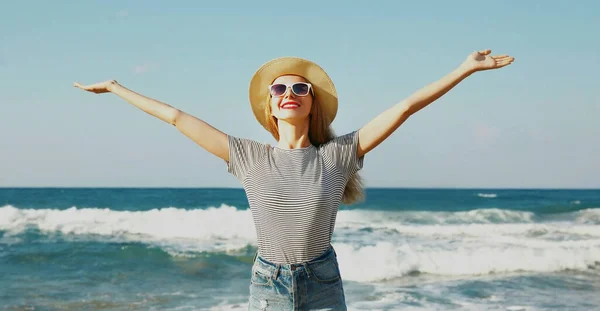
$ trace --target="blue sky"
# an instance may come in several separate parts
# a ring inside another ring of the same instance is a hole
[[[380,146],[367,155],[362,173],[369,187],[485,187],[600,188],[600,79],[599,2],[578,0],[577,6],[563,1],[445,2],[363,1],[352,4],[348,1],[230,1],[224,2],[160,1],[10,1],[0,12],[0,186],[58,186],[239,187],[237,180],[226,172],[225,163],[202,149],[171,126],[135,108],[112,94],[96,95],[72,88],[72,82],[91,83],[114,79],[129,88],[165,102],[202,119],[229,134],[272,143],[272,138],[253,118],[247,98],[249,78],[261,64],[275,57],[292,55],[314,60],[327,70],[339,90],[340,108],[333,126],[338,135],[357,129],[413,92],[453,70],[474,50],[490,48],[493,54],[510,54],[517,59],[508,68],[474,74],[432,105],[414,115]]]

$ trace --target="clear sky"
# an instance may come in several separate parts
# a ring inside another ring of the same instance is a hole
[[[235,178],[227,173],[225,163],[192,142],[173,127],[141,111],[112,94],[96,95],[73,88],[75,80],[85,84],[113,79],[138,92],[163,101],[204,120],[228,134],[274,143],[271,136],[255,121],[248,102],[247,91],[250,77],[262,63],[279,56],[298,56],[314,60],[327,70],[339,91],[340,106],[333,127],[337,135],[356,130],[389,107],[456,68],[474,50],[490,48],[493,54],[508,54],[516,58],[514,64],[499,70],[476,73],[433,104],[415,115],[365,158],[363,174],[368,187],[540,187],[545,188],[600,187],[600,39],[600,1],[425,1],[189,1],[7,1],[0,12],[0,186],[40,186],[241,187]]]

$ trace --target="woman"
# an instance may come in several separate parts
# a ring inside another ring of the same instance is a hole
[[[340,202],[351,204],[362,197],[361,181],[357,173],[362,167],[364,155],[381,143],[409,117],[441,96],[474,72],[504,67],[513,62],[514,58],[507,55],[491,56],[490,49],[471,53],[460,66],[442,79],[427,86],[384,112],[358,130],[335,138],[330,126],[338,110],[337,93],[331,80],[324,70],[313,62],[299,58],[287,57],[275,59],[261,66],[251,79],[249,92],[250,102],[255,117],[273,136],[278,143],[274,147],[248,139],[230,136],[214,128],[205,122],[166,104],[136,93],[120,85],[114,80],[86,86],[76,83],[77,88],[96,93],[112,92],[142,110],[169,123],[208,151],[226,161],[228,171],[240,181],[246,191],[257,234],[258,250],[252,269],[249,305],[249,310],[346,310],[344,292],[335,252],[330,243]]]

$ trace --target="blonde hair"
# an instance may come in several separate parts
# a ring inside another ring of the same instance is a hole
[[[335,138],[334,132],[325,116],[317,98],[313,95],[313,103],[311,109],[308,134],[311,144],[317,147]],[[352,204],[364,200],[363,181],[359,173],[354,173],[349,179],[345,187],[342,199],[342,203],[347,204]],[[267,101],[265,110],[267,127],[269,131],[277,142],[280,139],[278,127],[277,118],[272,115],[271,106],[271,95],[267,96]]]

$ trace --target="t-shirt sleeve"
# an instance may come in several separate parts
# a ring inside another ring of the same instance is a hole
[[[364,156],[359,158],[357,154],[358,146],[358,130],[335,138],[324,144],[323,148],[328,158],[334,166],[345,178],[349,178],[353,174],[363,168]]]
[[[235,176],[241,183],[246,175],[256,163],[265,157],[268,151],[268,146],[264,144],[252,140],[228,135],[229,157],[229,161],[227,162],[227,168],[228,172]]]

